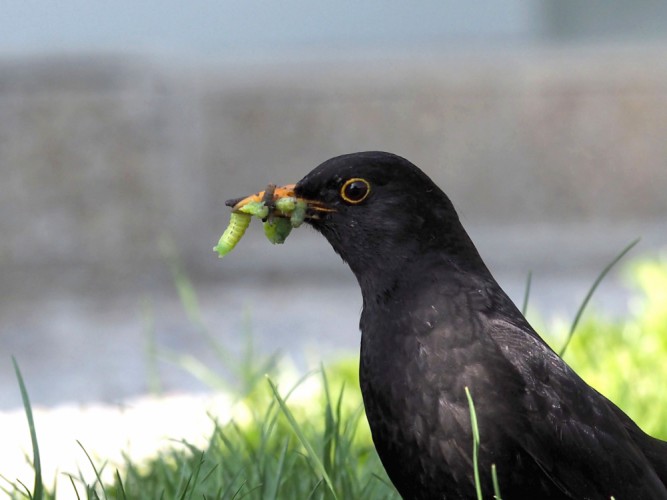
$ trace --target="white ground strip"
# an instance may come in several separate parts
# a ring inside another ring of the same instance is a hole
[[[230,398],[223,394],[195,395],[183,394],[158,398],[144,397],[128,401],[121,406],[94,404],[84,406],[66,405],[50,408],[33,408],[45,484],[49,487],[57,480],[57,499],[77,498],[67,474],[80,475],[79,470],[91,485],[95,480],[95,474],[84,452],[77,442],[81,443],[99,469],[106,461],[103,478],[110,482],[118,464],[123,464],[123,453],[128,454],[137,462],[155,455],[161,449],[177,446],[174,441],[184,440],[197,446],[205,446],[212,433],[214,425],[210,415],[223,422],[230,418],[232,405]],[[19,480],[32,489],[34,479],[33,470],[25,457],[32,457],[28,424],[23,409],[0,412],[0,475],[11,481]],[[0,479],[0,485],[7,487],[6,481]],[[6,494],[0,491],[0,497]]]
[[[82,476],[89,485],[95,482],[95,473],[85,453],[77,441],[83,446],[99,470],[105,463],[102,478],[106,484],[112,483],[116,469],[124,463],[123,455],[128,456],[136,463],[155,456],[160,450],[177,447],[183,441],[205,449],[211,436],[216,422],[221,425],[232,419],[239,423],[248,422],[251,418],[250,412],[243,402],[236,402],[226,393],[207,393],[203,394],[174,394],[157,397],[147,396],[128,400],[120,405],[97,404],[81,405],[62,405],[50,408],[33,407],[33,415],[38,439],[44,482],[50,490],[55,482],[58,500],[77,499],[76,493],[67,475]],[[0,475],[12,482],[20,481],[32,490],[34,471],[30,463],[32,452],[29,429],[23,408],[0,413]],[[313,399],[322,393],[321,377],[313,371],[304,381],[301,374],[289,364],[283,364],[276,382],[283,396],[300,381],[297,388],[291,392],[288,403],[292,409],[311,407]],[[7,488],[7,482],[0,477],[0,486]],[[0,499],[5,494],[0,490]]]

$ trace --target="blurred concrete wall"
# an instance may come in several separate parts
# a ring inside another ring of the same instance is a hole
[[[224,272],[210,249],[229,219],[223,200],[255,191],[272,182],[293,182],[330,156],[358,150],[381,149],[404,155],[425,170],[449,193],[468,225],[641,221],[667,219],[667,46],[640,49],[570,49],[441,55],[365,57],[256,65],[236,63],[205,67],[175,66],[139,59],[81,57],[0,61],[0,292],[4,297],[72,287],[76,290],[157,287],[169,279],[163,256],[174,248],[195,278],[230,276],[255,269],[261,237],[242,242],[249,258],[231,256]],[[271,255],[294,263],[300,250],[308,253],[315,235],[305,232],[299,244]],[[315,269],[318,257],[298,261]]]

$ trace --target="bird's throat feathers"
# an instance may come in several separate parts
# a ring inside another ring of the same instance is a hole
[[[419,211],[407,212],[396,218],[396,208],[387,207],[386,212],[376,205],[371,215],[367,212],[357,217],[353,214],[333,214],[321,223],[316,222],[312,225],[324,235],[334,249],[349,266],[359,282],[365,301],[382,301],[389,297],[402,279],[412,274],[420,274],[434,277],[442,271],[446,274],[453,268],[484,273],[489,272],[460,222],[457,215],[448,199],[444,198],[446,205],[442,210],[432,210],[430,219]]]

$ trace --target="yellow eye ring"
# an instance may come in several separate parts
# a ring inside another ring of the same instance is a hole
[[[340,190],[340,195],[343,200],[351,204],[356,204],[360,203],[366,199],[370,193],[371,190],[370,183],[366,180],[362,178],[351,178],[344,183]]]

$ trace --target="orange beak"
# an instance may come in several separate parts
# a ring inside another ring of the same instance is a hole
[[[335,211],[319,201],[315,200],[309,200],[297,197],[294,190],[296,184],[290,184],[278,187],[274,185],[270,184],[267,189],[245,197],[227,200],[225,204],[231,207],[232,211],[236,212],[250,203],[259,203],[263,202],[266,207],[274,207],[279,200],[283,199],[290,198],[296,201],[301,201],[306,203],[306,218],[316,218],[318,212],[331,212]],[[282,216],[289,216],[289,213],[283,213]]]
[[[237,211],[242,207],[251,202],[263,202],[267,205],[273,205],[279,198],[295,197],[294,189],[295,184],[290,184],[276,188],[274,185],[269,185],[267,189],[246,197],[227,200],[225,204],[231,207],[233,211]]]

